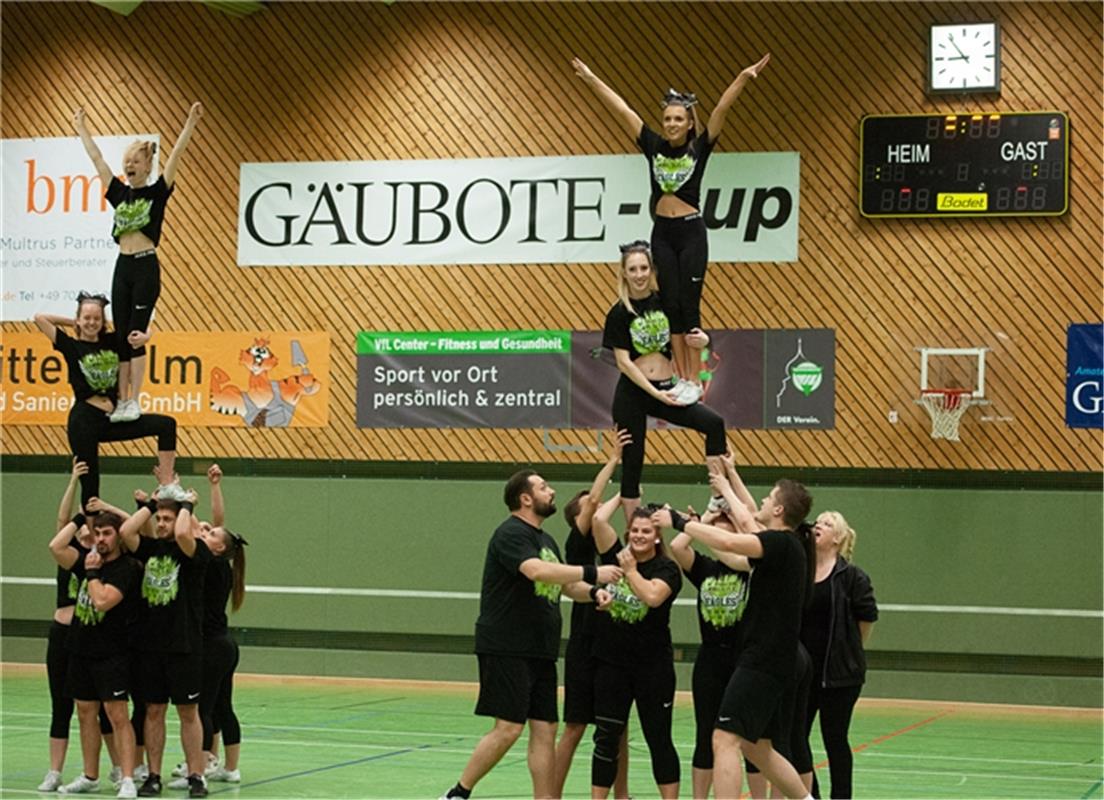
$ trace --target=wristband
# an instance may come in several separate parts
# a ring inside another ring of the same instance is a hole
[[[97,567],[96,569],[90,569],[85,571],[85,576],[88,581],[95,580],[100,580],[100,571]]]
[[[683,532],[688,521],[686,517],[673,509],[669,510],[672,522],[672,527],[679,532]]]
[[[75,514],[71,521],[77,528],[79,530],[86,522],[86,518],[84,514],[79,512]]]
[[[593,602],[597,603],[597,595],[599,588],[596,584],[590,588],[589,593],[590,598]]]
[[[187,501],[183,501],[181,504],[182,510],[187,511],[190,515],[193,511],[194,507],[194,503]]]
[[[150,511],[151,515],[155,515],[158,509],[158,500],[151,498],[143,505]]]
[[[582,566],[582,581],[593,584],[597,583],[597,574],[598,576],[597,567],[593,564],[587,564]]]

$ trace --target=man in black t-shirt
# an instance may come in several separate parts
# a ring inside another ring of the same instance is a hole
[[[737,529],[755,533],[734,533],[687,519],[673,510],[658,511],[654,518],[663,527],[674,527],[713,549],[747,556],[751,567],[745,608],[741,623],[736,667],[721,703],[713,736],[715,793],[717,797],[739,797],[742,786],[742,760],[744,755],[788,798],[805,798],[811,796],[792,764],[776,751],[771,742],[789,734],[790,720],[783,718],[782,702],[788,685],[792,683],[804,596],[811,581],[812,541],[795,533],[809,512],[813,500],[803,485],[788,479],[779,480],[754,514],[733,496],[729,502]]]
[[[535,797],[551,797],[554,793],[555,738],[558,719],[556,667],[561,633],[559,602],[561,591],[581,602],[609,599],[595,584],[615,582],[622,576],[618,566],[562,565],[558,545],[540,526],[555,513],[555,491],[533,470],[522,470],[508,479],[503,496],[511,515],[495,531],[488,545],[482,581],[479,616],[475,628],[475,649],[479,661],[480,691],[475,714],[494,717],[494,726],[478,743],[457,784],[444,797],[468,798],[476,783],[491,770],[519,738],[528,720],[530,731],[528,759]]]
[[[189,797],[207,796],[202,749],[202,729],[198,708],[202,685],[202,658],[203,580],[212,555],[203,540],[196,536],[191,512],[196,498],[194,490],[188,492],[188,502],[180,503],[171,500],[149,501],[124,523],[122,533],[125,544],[145,566],[134,645],[140,654],[138,679],[140,696],[147,704],[144,732],[150,774],[138,792],[144,797],[161,795],[161,768],[166,736],[166,710],[170,699],[176,707],[181,726],[181,740],[188,767]],[[143,537],[138,533],[150,516],[155,515],[156,537]]]
[[[80,514],[60,530],[50,544],[51,553],[58,565],[71,572],[78,582],[78,595],[67,646],[73,656],[68,663],[67,691],[76,700],[82,743],[94,729],[97,744],[92,756],[86,750],[83,775],[60,790],[69,793],[98,790],[99,709],[101,704],[112,725],[123,775],[117,797],[134,798],[137,794],[133,778],[135,755],[135,737],[128,718],[129,663],[127,634],[142,576],[142,567],[137,561],[122,552],[119,531],[123,520],[114,513],[104,512],[92,519],[90,524],[94,537],[93,549],[82,558],[79,550],[71,544],[74,535],[86,521]]]

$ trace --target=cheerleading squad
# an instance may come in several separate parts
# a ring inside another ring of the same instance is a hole
[[[700,302],[708,256],[706,232],[700,213],[700,185],[705,166],[733,100],[770,62],[768,55],[736,76],[700,133],[694,96],[671,91],[664,97],[662,135],[649,129],[630,107],[577,58],[572,65],[649,160],[653,237],[621,245],[617,300],[606,315],[603,338],[621,374],[612,398],[615,449],[590,488],[566,503],[566,559],[542,524],[556,512],[554,489],[534,470],[519,471],[505,484],[504,501],[511,515],[493,533],[486,553],[476,637],[480,689],[475,713],[495,719],[445,798],[466,798],[529,727],[528,762],[535,798],[561,797],[574,754],[588,726],[594,726],[590,778],[592,798],[628,798],[627,743],[630,710],[635,704],[659,796],[677,798],[681,780],[679,756],[671,733],[676,684],[669,614],[685,578],[696,587],[701,643],[693,670],[692,691],[696,732],[692,763],[693,797],[740,798],[746,771],[751,796],[819,797],[808,738],[818,714],[830,765],[831,797],[851,797],[852,759],[846,731],[865,676],[864,643],[878,614],[869,577],[851,563],[855,534],[838,512],[822,512],[810,526],[811,496],[801,483],[782,478],[757,505],[735,469],[722,418],[702,402],[707,391],[696,368],[710,340],[700,326]],[[703,432],[711,492],[704,516],[640,502],[648,417]],[[556,744],[561,592],[575,600],[565,657],[563,735]],[[619,463],[620,493],[602,500]],[[611,520],[621,507],[627,527],[620,540]]]
[[[98,791],[101,741],[107,745],[113,767],[110,778],[120,798],[160,796],[168,702],[177,708],[185,760],[174,772],[180,779],[168,783],[168,788],[186,788],[190,797],[207,797],[207,779],[239,783],[240,728],[232,704],[233,677],[238,661],[238,647],[229,634],[226,608],[239,609],[245,592],[245,540],[226,527],[220,468],[213,464],[208,471],[212,521],[200,521],[195,515],[197,492],[189,489],[181,501],[135,491],[136,510],[130,514],[93,496],[80,513],[72,514],[77,482],[88,473],[88,465],[75,460],[71,478],[58,510],[58,530],[48,546],[56,564],[56,609],[48,642],[47,667],[51,699],[50,768],[38,790],[71,794]],[[66,784],[61,779],[74,703],[79,721],[82,773]],[[222,738],[225,760],[217,760],[218,738]]]

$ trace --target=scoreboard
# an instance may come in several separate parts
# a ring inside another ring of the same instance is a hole
[[[928,115],[868,115],[860,121],[860,210],[864,217],[962,217],[1056,215],[1067,213],[1069,194],[1069,119],[1064,112],[1043,112]]]

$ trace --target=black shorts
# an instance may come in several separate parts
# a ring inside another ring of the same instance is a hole
[[[142,652],[137,654],[138,676],[137,696],[144,702],[154,704],[163,704],[171,701],[174,705],[197,704],[201,695],[202,685],[202,653],[164,653]]]
[[[529,719],[558,723],[556,666],[553,660],[508,656],[477,654],[480,678],[480,691],[475,711],[477,715],[487,716],[523,724]]]
[[[89,701],[127,701],[130,684],[129,654],[123,653],[102,658],[92,658],[73,654],[69,660],[66,684],[66,694],[76,700]]]
[[[739,736],[753,743],[763,738],[776,742],[789,733],[789,720],[783,720],[782,708],[786,687],[785,682],[772,675],[743,667],[737,666],[727,686],[719,708],[716,727]]]
[[[594,681],[597,662],[591,654],[593,637],[582,636],[570,639],[565,653],[564,674],[564,710],[563,719],[565,723],[590,724],[594,723]]]

